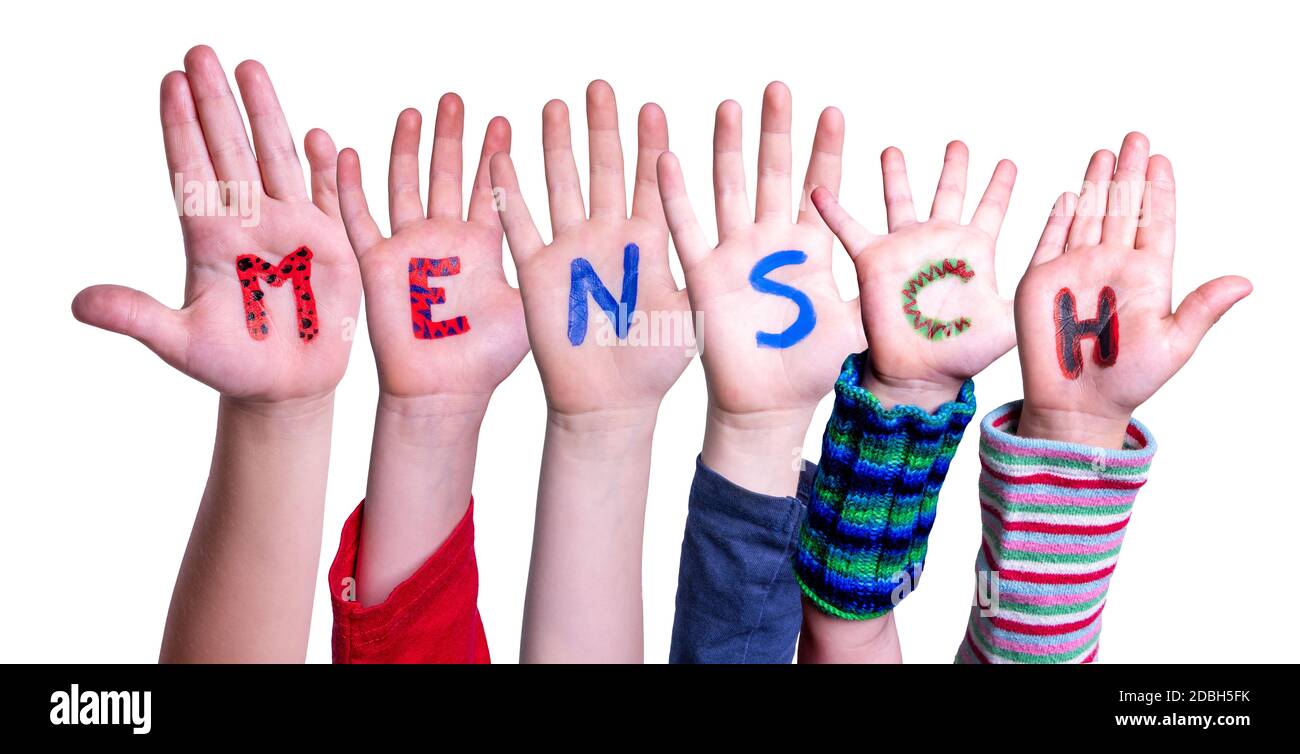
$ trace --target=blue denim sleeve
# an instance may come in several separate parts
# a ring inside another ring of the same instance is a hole
[[[681,554],[675,615],[669,661],[673,663],[790,663],[794,656],[801,623],[801,599],[792,564],[816,466],[805,461],[796,497],[776,497],[754,493],[739,487],[707,467],[697,457],[697,469],[690,494],[689,511]]]

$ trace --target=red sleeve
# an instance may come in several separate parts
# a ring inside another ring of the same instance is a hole
[[[355,599],[355,577],[364,505],[364,500],[344,523],[339,549],[329,572],[334,622],[332,647],[334,663],[489,663],[487,640],[477,606],[478,575],[474,549],[473,508],[472,499],[465,515],[440,548],[410,577],[396,587],[384,602],[363,608]]]

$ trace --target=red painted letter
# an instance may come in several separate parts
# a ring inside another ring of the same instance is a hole
[[[312,251],[304,245],[283,258],[278,265],[272,265],[253,253],[237,256],[236,265],[242,290],[248,332],[256,340],[264,340],[269,333],[268,319],[262,301],[264,294],[259,285],[259,278],[273,287],[280,287],[288,280],[292,280],[300,338],[310,342],[319,331],[314,298],[310,284]]]
[[[442,259],[415,257],[410,259],[408,267],[412,324],[414,336],[418,339],[438,339],[458,335],[468,331],[470,327],[467,317],[461,316],[444,320],[434,320],[432,316],[432,306],[446,303],[445,289],[429,285],[429,278],[457,275],[460,271],[460,259],[454,256]]]

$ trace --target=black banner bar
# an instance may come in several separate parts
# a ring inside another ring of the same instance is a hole
[[[39,740],[114,738],[131,742],[157,739],[195,743],[256,738],[256,730],[309,739],[375,741],[416,735],[436,749],[468,734],[485,746],[502,745],[522,734],[543,742],[599,741],[611,727],[620,730],[623,744],[653,745],[657,739],[675,750],[686,745],[795,742],[813,739],[869,743],[881,736],[929,742],[968,740],[979,744],[1074,748],[1101,741],[1244,741],[1266,734],[1273,741],[1300,722],[1289,666],[1123,666],[1051,667],[873,666],[847,667],[519,667],[131,666],[5,666],[0,701],[5,729],[39,735]]]

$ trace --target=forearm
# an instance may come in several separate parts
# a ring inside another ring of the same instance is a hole
[[[800,474],[796,490],[786,495],[763,494],[747,489],[711,469],[700,457],[691,487],[687,520],[682,542],[673,628],[669,659],[673,663],[789,663],[794,659],[802,621],[799,590],[791,564],[815,468],[809,464]],[[770,463],[781,463],[779,453]]]
[[[357,597],[364,607],[382,602],[396,586],[415,572],[440,546],[464,516],[471,498],[479,431],[487,406],[487,396],[440,396],[398,397],[381,394],[377,409],[357,571]]]
[[[321,542],[322,521],[330,447],[333,394],[314,399],[281,403],[247,403],[225,397],[220,399],[216,439],[209,478],[179,572],[168,615],[160,657],[162,662],[302,662],[305,658]]]
[[[983,539],[976,558],[977,593],[957,661],[972,663],[1057,663],[1092,662],[1096,656],[1106,595],[1136,494],[1145,481],[1155,450],[1155,441],[1143,425],[1133,421],[1125,427],[1122,449],[1027,436],[1020,431],[1021,403],[1010,403],[988,414],[981,424],[980,455],[982,470],[979,485]],[[1080,426],[1078,436],[1095,436],[1094,430]]]
[[[801,625],[799,590],[789,563],[803,517],[811,473],[804,479],[802,449],[813,408],[731,414],[709,403],[704,441],[691,489],[688,514],[681,551],[672,638],[669,661],[675,663],[788,663],[793,659]]]
[[[896,664],[902,662],[901,649],[892,611],[876,618],[858,621],[850,621],[827,615],[805,598],[803,605],[803,626],[798,649],[798,663],[803,664]]]
[[[936,515],[938,495],[952,458],[975,407],[973,383],[967,381],[945,394],[919,392],[916,385],[893,386],[871,374],[867,355],[850,356],[836,384],[836,404],[824,435],[822,456],[794,566],[805,597],[805,622],[800,661],[881,662],[898,661],[901,656],[889,612],[915,587],[925,560],[928,537]]]
[[[872,619],[851,621],[826,614],[805,598],[803,602],[803,627],[797,660],[802,664],[881,664],[902,662],[901,648],[892,611]],[[914,405],[931,412],[952,399],[960,388],[960,383],[908,382],[884,381],[869,369],[864,371],[860,384],[874,395],[886,410],[902,405]]]
[[[641,572],[645,508],[649,476],[651,447],[657,408],[653,407],[578,416],[548,413],[521,645],[522,662],[640,662],[643,658],[642,593]]]

